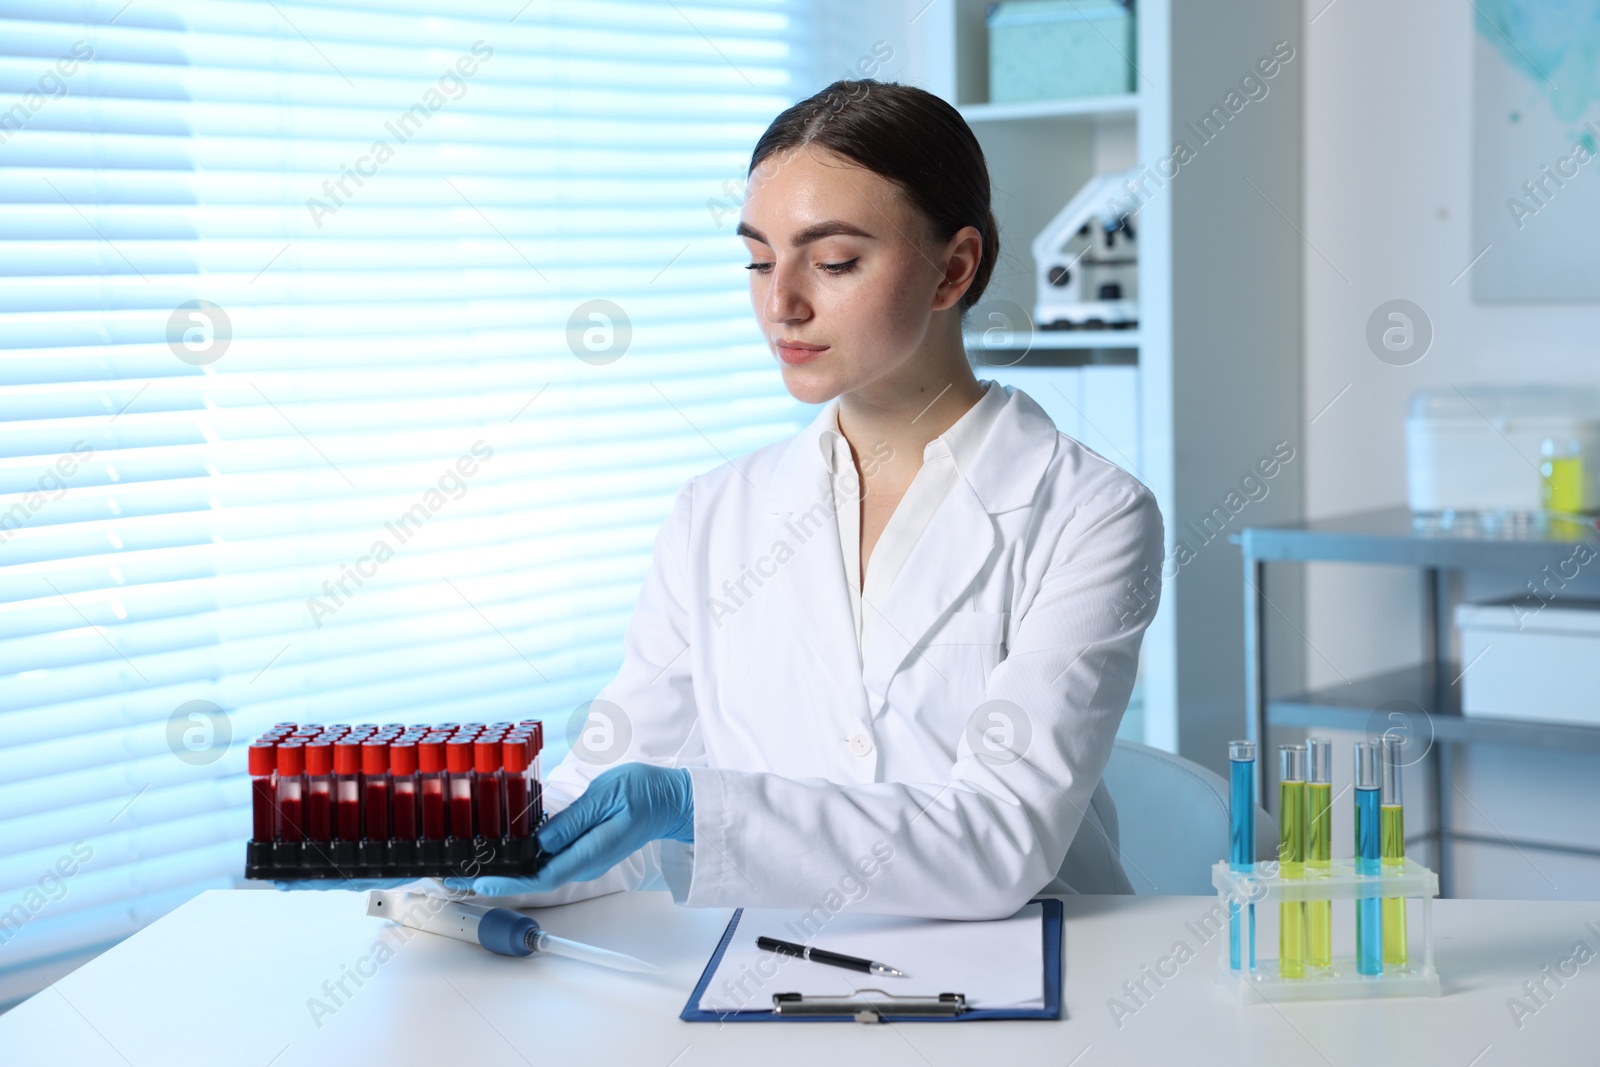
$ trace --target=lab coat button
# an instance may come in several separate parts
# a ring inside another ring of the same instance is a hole
[[[857,731],[847,739],[850,750],[855,756],[862,757],[869,755],[873,749],[872,741],[865,732]]]

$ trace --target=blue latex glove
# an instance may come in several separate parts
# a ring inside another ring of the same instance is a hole
[[[273,882],[277,889],[285,891],[306,889],[313,890],[342,890],[359,891],[396,889],[420,880],[415,878],[371,879],[349,879],[328,878],[324,879],[282,880]]]
[[[579,798],[552,818],[537,832],[540,848],[555,855],[531,878],[497,877],[445,878],[446,887],[491,896],[545,892],[571,881],[588,881],[596,878],[654,839],[672,839],[687,843],[693,842],[693,793],[689,770],[628,762],[598,774]]]

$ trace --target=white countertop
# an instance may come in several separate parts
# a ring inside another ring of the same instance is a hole
[[[1212,980],[1217,939],[1203,945],[1190,926],[1216,903],[1209,897],[1077,897],[1065,899],[1065,1019],[944,1023],[684,1023],[677,1018],[732,912],[679,908],[662,892],[618,894],[534,913],[551,932],[630,952],[664,966],[660,976],[621,974],[559,958],[502,958],[465,943],[418,933],[380,964],[373,947],[395,943],[384,923],[364,916],[364,893],[239,891],[204,893],[0,1018],[0,1064],[123,1065],[471,1064],[630,1064],[650,1066],[815,1064],[845,1054],[876,1066],[992,1063],[1092,1067],[1105,1064],[1433,1065],[1600,1064],[1600,902],[1436,901],[1436,958],[1442,997],[1238,1007]],[[1131,1003],[1121,988],[1181,942],[1198,951],[1129,1015],[1114,1019],[1109,998]],[[1570,956],[1580,939],[1597,955],[1559,986],[1547,978],[1545,1003],[1518,1023],[1507,1003],[1514,996],[1535,1007],[1521,986]],[[359,984],[347,977],[345,998],[333,985],[354,969],[372,973]]]

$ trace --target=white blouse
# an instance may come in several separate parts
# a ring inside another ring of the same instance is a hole
[[[838,399],[834,400],[818,444],[831,473],[834,507],[859,652],[865,663],[863,602],[877,614],[892,583],[958,476],[970,470],[972,461],[1007,399],[1003,389],[995,381],[985,381],[986,394],[945,432],[924,446],[924,461],[872,549],[864,590],[860,574],[860,504],[862,488],[870,494],[873,471],[886,457],[872,448],[863,462],[864,479],[857,475],[853,452],[838,423]]]

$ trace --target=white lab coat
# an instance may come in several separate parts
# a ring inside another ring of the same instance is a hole
[[[1117,856],[1115,810],[1100,779],[1133,685],[1141,636],[1153,613],[1164,537],[1153,494],[1128,474],[1057,430],[1042,409],[1022,391],[1009,387],[1007,400],[971,465],[955,482],[881,603],[866,607],[866,660],[858,650],[820,434],[831,414],[826,406],[806,431],[688,481],[657,537],[652,563],[627,631],[623,666],[595,700],[612,747],[586,745],[547,774],[547,808],[557,811],[607,767],[629,760],[690,768],[694,794],[694,843],[654,842],[595,880],[514,901],[541,905],[663,882],[688,906],[786,907],[973,919],[1006,917],[1037,892],[1131,893]]]

